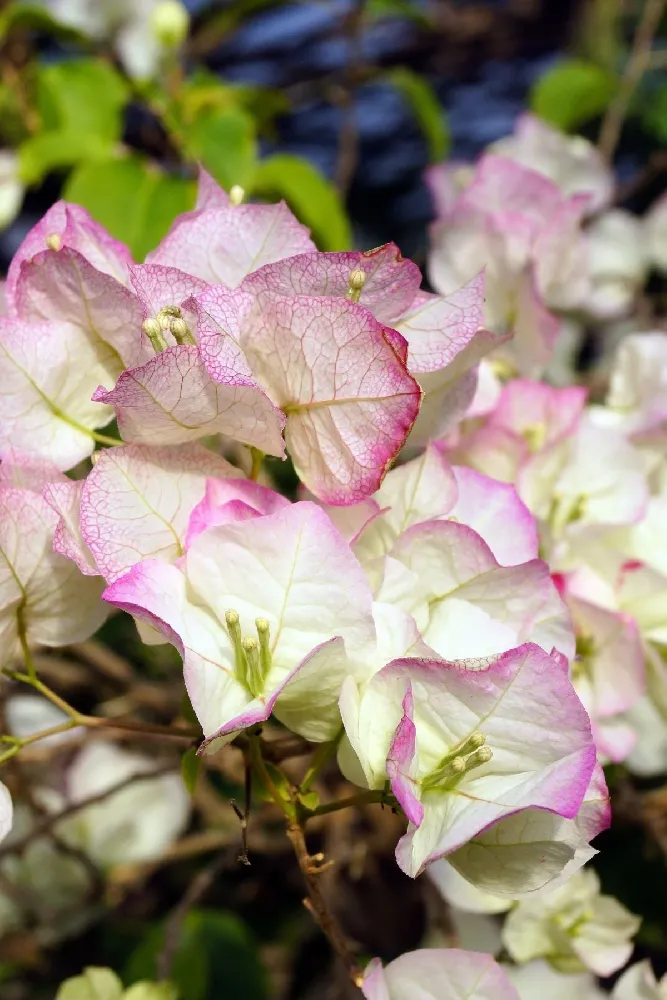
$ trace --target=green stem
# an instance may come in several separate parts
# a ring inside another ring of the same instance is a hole
[[[264,457],[264,453],[260,450],[250,446],[250,451],[252,458],[252,464],[249,476],[250,480],[257,481],[260,473],[262,464]]]
[[[387,795],[384,789],[364,791],[336,801],[319,806],[312,810],[305,810],[305,820],[310,819],[316,816],[324,815],[344,809],[352,807],[357,807],[375,803],[386,803],[388,800]]]
[[[122,446],[126,443],[121,439],[102,434],[92,430],[88,431],[91,438],[97,443],[110,447]]]
[[[334,740],[321,744],[314,753],[311,764],[299,786],[300,793],[304,794],[308,792],[319,775],[328,762],[335,753],[343,733],[342,729],[339,734]]]
[[[254,770],[258,774],[265,785],[274,802],[291,822],[294,818],[294,806],[281,795],[272,778],[263,757],[261,739],[256,733],[249,736],[249,744],[248,748],[250,761]]]
[[[37,675],[31,651],[30,651],[27,639],[27,633],[24,612],[23,602],[17,609],[17,621],[18,635],[25,664],[28,675],[32,682],[37,681]]]
[[[14,756],[25,747],[31,744],[47,738],[56,735],[66,732],[76,727],[77,723],[73,718],[65,722],[48,728],[39,732],[23,738],[4,736],[0,737],[0,742],[11,742],[12,746],[6,751],[0,755],[0,765]]]

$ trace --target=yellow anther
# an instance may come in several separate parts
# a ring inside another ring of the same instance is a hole
[[[491,748],[487,746],[482,746],[468,757],[465,763],[465,770],[469,771],[490,761],[493,756],[493,752]]]
[[[188,326],[184,319],[180,317],[170,319],[169,329],[175,339],[177,344],[181,345],[185,344],[192,345],[195,343]]]
[[[166,349],[167,344],[162,333],[160,325],[156,319],[152,318],[148,318],[142,322],[142,329],[145,335],[147,336],[156,352],[160,352]]]
[[[245,192],[244,188],[237,184],[234,184],[229,191],[229,200],[231,205],[236,206],[240,205],[244,200],[245,196]]]
[[[62,239],[59,234],[53,233],[55,234],[49,234],[45,239],[45,241],[47,248],[53,251],[59,251],[62,246]]]
[[[225,621],[228,628],[232,628],[239,624],[239,615],[234,609],[230,609],[225,612]]]

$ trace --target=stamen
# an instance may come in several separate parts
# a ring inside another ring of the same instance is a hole
[[[243,201],[245,197],[245,192],[244,188],[236,184],[231,187],[229,194],[229,200],[231,205],[236,206],[240,205]]]
[[[150,341],[154,349],[158,353],[166,349],[167,345],[162,333],[160,325],[156,319],[152,318],[147,318],[142,324],[142,329],[144,333]]]
[[[466,755],[474,751],[483,746],[486,742],[486,738],[483,733],[475,731],[471,734],[457,752],[461,755]]]
[[[62,237],[58,234],[55,233],[47,235],[45,239],[45,243],[47,248],[53,251],[59,251],[62,246]]]
[[[467,758],[465,762],[465,768],[466,772],[489,762],[493,756],[493,752],[491,748],[487,746],[482,746],[474,753]]]
[[[249,636],[245,636],[242,641],[242,648],[245,655],[247,667],[247,685],[253,695],[256,696],[260,694],[263,689],[263,678],[261,672],[259,646],[257,640]]]
[[[260,617],[255,620],[255,624],[259,640],[261,669],[263,680],[267,677],[271,667],[270,632],[270,625],[266,618]]]
[[[225,620],[230,637],[232,641],[235,657],[235,671],[237,679],[243,684],[246,680],[246,662],[242,645],[242,640],[241,631],[238,613],[234,609],[230,609],[225,612]]]
[[[194,339],[185,320],[180,317],[170,319],[169,329],[178,345],[195,345]]]
[[[346,294],[346,298],[351,301],[359,303],[361,292],[366,282],[366,272],[359,268],[355,268],[350,274],[349,279],[349,286]]]

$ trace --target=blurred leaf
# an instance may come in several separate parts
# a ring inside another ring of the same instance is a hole
[[[251,193],[267,199],[284,198],[300,221],[310,228],[314,239],[320,249],[324,251],[336,251],[348,249],[351,243],[351,228],[345,209],[338,194],[332,184],[313,166],[306,160],[290,154],[276,154],[258,163],[251,188]]]
[[[36,103],[45,131],[59,130],[94,135],[113,144],[120,136],[123,124],[122,112],[129,95],[128,85],[120,75],[110,64],[98,59],[85,58],[38,66],[36,84]]]
[[[256,945],[243,921],[233,913],[194,909],[187,914],[182,927],[179,944],[174,956],[171,977],[178,991],[180,1000],[206,1000],[224,997],[224,1000],[266,1000],[268,995],[265,976]],[[164,944],[164,926],[158,926],[150,929],[142,942],[131,957],[125,971],[127,980],[134,982],[141,979],[149,979],[156,976],[156,960]]]
[[[405,67],[399,67],[390,71],[386,77],[399,91],[412,112],[426,139],[429,151],[430,162],[440,162],[446,157],[450,144],[450,136],[445,113],[431,84],[426,78]]]
[[[84,207],[117,238],[127,243],[136,259],[142,259],[162,238],[177,215],[193,207],[195,196],[194,183],[181,178],[164,174],[142,159],[131,157],[98,163],[82,163],[71,175],[65,187],[63,197]]]
[[[182,755],[181,762],[181,772],[184,783],[190,795],[194,794],[198,775],[200,770],[201,759],[197,754],[195,748],[191,747]]]
[[[90,967],[85,969],[82,975],[70,979],[62,984],[56,996],[56,1000],[122,1000],[123,992],[123,987],[119,978],[111,969]]]
[[[365,14],[373,20],[396,18],[411,21],[422,27],[431,27],[432,23],[422,7],[416,2],[409,0],[368,0],[365,7]]]
[[[530,96],[530,108],[546,121],[567,131],[572,131],[603,113],[616,91],[617,81],[613,74],[590,62],[577,59],[566,59],[558,62],[535,83]]]
[[[171,983],[157,983],[144,981],[137,983],[128,990],[123,996],[123,1000],[178,1000],[178,994],[176,989]]]
[[[654,89],[650,94],[644,92],[639,95],[636,105],[641,117],[644,128],[656,139],[662,144],[667,143],[667,84]]]
[[[97,135],[85,132],[45,131],[28,138],[18,147],[20,176],[24,183],[28,185],[39,183],[50,171],[65,167],[71,167],[84,160],[106,159],[109,155],[109,144]]]
[[[51,15],[46,7],[38,4],[15,2],[7,5],[0,14],[0,40],[4,39],[13,29],[27,29],[44,32],[50,36],[77,40],[83,37],[80,32],[73,28],[60,23]]]
[[[203,165],[221,185],[229,190],[235,183],[245,188],[250,185],[256,162],[257,152],[255,123],[248,113],[237,107],[206,109],[186,130],[183,138],[189,156]]]

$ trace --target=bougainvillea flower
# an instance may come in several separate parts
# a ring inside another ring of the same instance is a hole
[[[50,487],[48,498],[55,507],[62,498],[60,530],[68,535],[69,543],[78,550],[79,559],[92,564],[108,582],[114,581],[140,560],[150,558],[173,562],[183,554],[190,515],[193,509],[204,497],[209,477],[228,479],[242,474],[222,458],[198,445],[152,448],[135,444],[104,450],[83,484],[75,484],[80,499],[78,512],[72,510],[70,524],[64,500],[70,487]]]
[[[588,277],[585,258],[586,248],[580,233],[580,224],[587,197],[565,198],[556,186],[544,176],[500,156],[487,154],[477,165],[473,179],[456,200],[447,217],[434,225],[429,270],[430,280],[437,291],[446,296],[486,267],[486,326],[499,333],[515,331],[509,355],[522,372],[529,373],[541,370],[550,358],[558,332],[558,319],[550,313],[548,306],[572,308],[584,298],[588,290]]]
[[[583,802],[597,760],[589,720],[568,679],[566,659],[554,651],[550,656],[531,642],[510,651],[497,658],[456,663],[405,658],[394,661],[373,676],[361,695],[353,678],[346,679],[339,703],[346,731],[370,788],[382,787],[387,779],[409,821],[408,831],[397,847],[397,864],[413,878],[430,862],[451,854],[501,820],[526,810],[542,809],[570,820],[575,817]]]
[[[338,697],[344,676],[360,671],[375,640],[371,594],[362,569],[322,509],[309,502],[300,502],[272,514],[209,528],[194,538],[178,568],[149,559],[140,563],[106,590],[105,599],[153,625],[175,644],[183,656],[185,680],[189,695],[206,737],[205,746],[218,747],[233,732],[266,719],[274,709],[278,718],[295,731],[316,741],[334,738],[339,729]]]
[[[600,976],[608,976],[623,966],[631,955],[633,948],[631,939],[638,930],[641,920],[632,914],[613,897],[601,894],[598,876],[593,869],[585,869],[576,873],[565,883],[553,891],[520,901],[507,917],[502,932],[503,943],[514,960],[521,963],[537,958],[545,958],[561,972],[580,972],[587,969]]]
[[[410,527],[397,542],[391,552],[378,600],[395,605],[413,615],[424,640],[442,656],[449,660],[498,654],[525,642],[536,642],[549,652],[554,647],[570,659],[574,653],[574,640],[568,613],[551,578],[548,565],[538,559],[510,567],[500,565],[485,541],[470,527],[454,521],[430,521]]]
[[[636,706],[646,689],[646,675],[642,642],[636,622],[629,615],[605,609],[575,597],[568,597],[567,603],[573,618],[577,639],[577,655],[572,666],[572,677],[576,692],[589,713],[598,751],[603,756],[615,762],[624,761],[634,746],[637,738],[633,726],[619,716]]]
[[[159,858],[184,830],[190,814],[190,797],[179,773],[159,774],[135,783],[128,782],[133,775],[150,773],[155,770],[155,761],[150,756],[131,753],[111,743],[94,742],[81,749],[66,771],[64,792],[59,802],[52,793],[47,801],[53,812],[98,796],[125,780],[128,786],[77,812],[72,818],[57,824],[56,829],[65,842],[83,851],[104,871],[118,865],[133,864]]]
[[[11,797],[9,792],[4,784],[0,783],[0,842],[4,839],[11,830],[13,817],[13,806]]]
[[[630,334],[623,339],[615,355],[609,383],[609,389],[604,407],[592,407],[592,417],[599,425],[616,427],[628,433],[649,431],[660,426],[667,418],[667,335],[660,331]]]
[[[649,961],[645,960],[632,965],[621,975],[612,992],[612,1000],[663,1000],[667,995],[667,975],[663,976],[658,983]]]
[[[0,661],[5,665],[20,649],[19,636],[23,635],[26,642],[51,646],[60,646],[86,639],[95,632],[106,616],[107,610],[100,600],[101,586],[83,577],[72,561],[51,550],[58,517],[36,489],[41,490],[48,480],[33,478],[32,489],[6,485],[8,472],[3,462],[3,483],[0,487],[0,548],[4,557],[0,565]]]
[[[502,565],[516,565],[536,558],[538,550],[537,531],[534,519],[511,485],[495,481],[470,468],[450,465],[441,446],[433,443],[417,458],[391,470],[374,496],[375,510],[366,516],[359,514],[360,529],[354,543],[355,551],[377,587],[384,573],[384,557],[390,553],[398,540],[408,528],[423,522],[445,520],[462,523],[474,529],[483,539]],[[507,527],[511,522],[513,531],[508,532]]]
[[[267,291],[283,295],[346,297],[364,306],[382,323],[388,324],[404,337],[408,345],[407,367],[425,391],[422,410],[411,436],[411,445],[416,448],[429,439],[439,437],[465,412],[476,388],[475,367],[481,358],[505,340],[483,329],[485,276],[481,271],[466,284],[445,297],[420,291],[421,274],[415,264],[403,258],[395,244],[390,243],[370,251],[305,254],[261,268],[247,278],[242,287],[252,292]]]
[[[361,989],[367,1000],[446,1000],[520,1000],[505,971],[488,955],[448,948],[444,949],[424,949],[406,953],[384,967],[379,959],[374,959],[366,968]]]
[[[67,324],[49,323],[34,323],[16,319],[0,319],[0,452],[12,447],[33,455],[47,458],[63,469],[71,468],[93,451],[94,445],[90,432],[109,423],[113,413],[110,408],[91,401],[91,395],[101,381],[112,381],[123,367],[113,349],[100,350],[98,345],[91,344],[84,332]]]
[[[508,976],[518,992],[519,1000],[563,1000],[564,995],[570,1000],[607,1000],[609,995],[600,989],[594,976],[590,973],[573,974],[559,972],[544,960],[537,960],[518,966],[506,966]],[[641,999],[633,996],[632,1000]]]
[[[629,312],[638,293],[644,285],[648,273],[649,263],[644,228],[640,220],[632,214],[620,209],[614,209],[605,213],[589,225],[585,235],[588,252],[590,290],[583,304],[584,310],[596,318],[606,320],[624,316]]]
[[[296,470],[307,488],[321,500],[336,505],[362,500],[377,489],[387,469],[401,447],[417,415],[421,397],[419,386],[406,370],[406,343],[398,333],[380,324],[365,308],[344,298],[300,296],[277,296],[267,292],[222,294],[217,288],[196,299],[210,326],[201,325],[200,350],[212,378],[221,382],[228,377],[229,359],[240,348],[255,379],[286,417],[285,441]]]
[[[186,538],[186,547],[189,547],[196,537],[208,528],[262,515],[272,514],[291,506],[290,501],[275,491],[245,478],[233,479],[207,479],[205,496],[193,509],[189,519]]]
[[[566,881],[598,852],[589,844],[598,834],[609,827],[611,819],[610,799],[602,767],[597,764],[577,815],[572,819],[566,819],[554,813],[536,809],[525,810],[498,822],[443,859],[429,864],[428,873],[445,897],[455,906],[472,912],[493,913],[505,911],[514,899],[525,897],[533,898],[536,892],[549,892]]]
[[[146,263],[165,265],[179,269],[213,284],[222,284],[230,288],[238,286],[247,275],[264,265],[289,257],[315,250],[307,228],[298,222],[285,203],[271,204],[213,204],[210,192],[203,197],[205,206],[177,217],[170,230],[156,249],[147,255]]]
[[[579,135],[570,136],[551,126],[536,115],[525,113],[516,118],[513,134],[493,144],[493,151],[545,176],[555,183],[564,195],[587,195],[586,213],[594,215],[611,202],[615,183],[613,173],[594,144]]]

